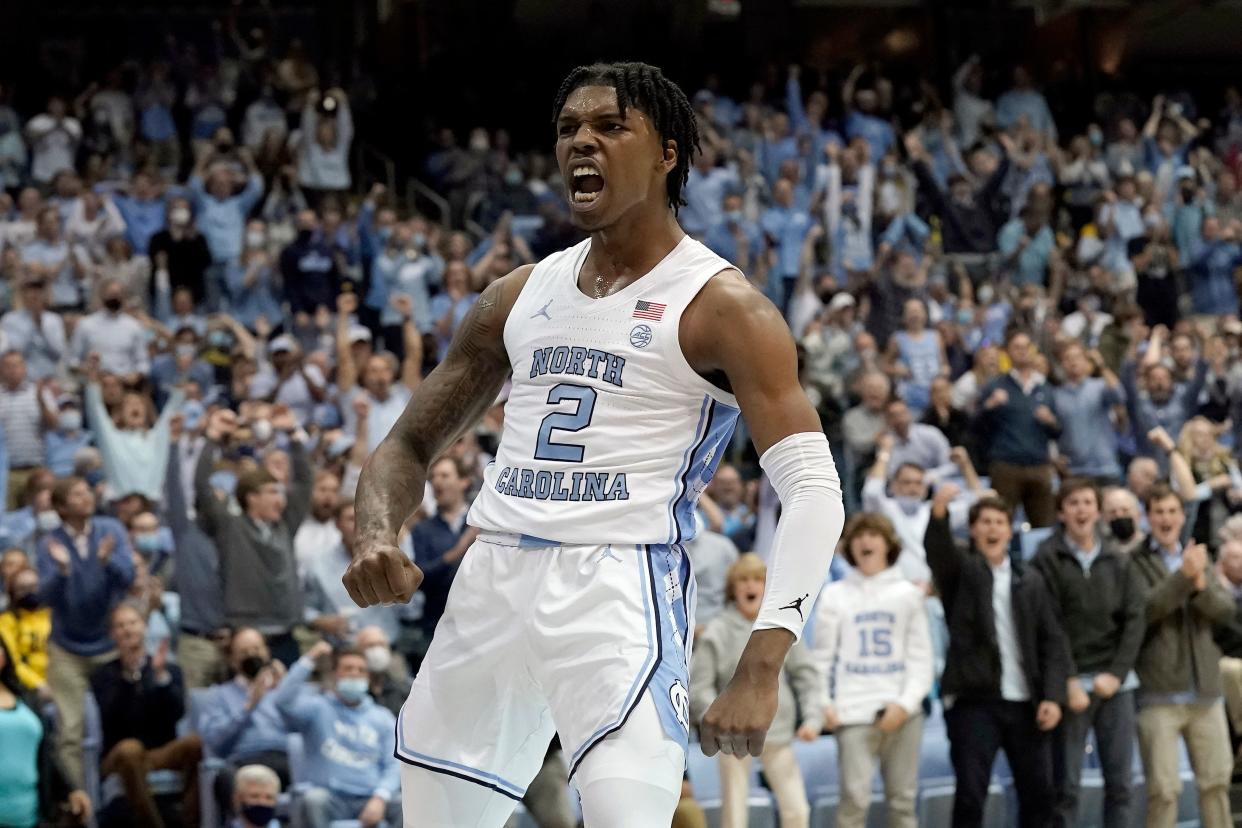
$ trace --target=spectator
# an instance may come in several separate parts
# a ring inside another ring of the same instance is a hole
[[[368,694],[368,666],[364,653],[351,649],[333,650],[330,645],[322,641],[295,663],[274,693],[276,705],[290,726],[304,734],[306,757],[306,778],[312,787],[301,798],[301,812],[307,828],[327,828],[333,820],[357,819],[364,825],[377,825],[383,818],[391,825],[401,825],[400,781],[395,751],[395,719],[392,713],[373,702]],[[304,689],[318,658],[332,653],[332,674],[330,688],[323,693],[310,693]]]
[[[696,635],[702,632],[707,622],[719,615],[723,608],[728,568],[738,559],[739,550],[730,539],[704,526],[701,519],[696,519],[698,530],[693,538],[685,544],[686,550],[694,564],[696,581],[698,588],[698,599],[695,613]]]
[[[924,469],[928,483],[934,483],[956,473],[957,469],[948,440],[940,431],[932,426],[913,422],[910,406],[901,398],[893,398],[885,405],[885,419],[888,429],[877,439],[877,446],[889,450],[891,471],[907,464]]]
[[[732,263],[743,273],[751,273],[754,268],[759,266],[760,258],[765,249],[763,234],[757,223],[748,219],[743,212],[744,204],[742,194],[728,191],[723,197],[722,208],[719,213],[717,221],[706,230],[704,242],[713,252]]]
[[[727,188],[738,183],[737,172],[726,166],[717,166],[718,156],[711,146],[705,148],[694,157],[684,189],[684,196],[687,203],[678,216],[685,231],[700,239],[712,228],[720,223],[723,217],[722,210]]]
[[[795,206],[793,185],[786,179],[779,179],[773,187],[773,205],[761,216],[760,225],[768,240],[769,245],[775,248],[775,264],[770,275],[777,280],[774,288],[769,288],[768,292],[783,312],[787,309],[799,274],[803,243],[814,223],[808,212]]]
[[[235,793],[233,803],[233,809],[239,816],[230,824],[230,828],[279,828],[280,822],[275,818],[276,808],[281,790],[281,780],[271,769],[261,765],[247,765],[237,770],[235,778]]]
[[[233,769],[246,765],[260,765],[274,771],[285,785],[290,779],[288,744],[289,730],[276,706],[272,691],[285,676],[284,664],[272,660],[263,636],[254,628],[244,627],[235,632],[229,644],[228,661],[232,679],[201,691],[197,703],[197,725],[205,750],[211,755],[226,762]],[[227,807],[234,799],[230,784],[231,773],[217,774],[215,797]]]
[[[0,355],[0,423],[7,453],[9,510],[18,506],[17,498],[22,492],[31,473],[45,464],[44,430],[53,427],[57,421],[56,407],[43,383],[33,383],[28,380],[25,361],[20,352],[10,350]]]
[[[977,422],[991,465],[989,470],[992,484],[1011,509],[1021,504],[1032,527],[1050,526],[1053,520],[1052,469],[1049,459],[1048,441],[1059,436],[1061,427],[1052,409],[1054,404],[1053,394],[1036,368],[1036,354],[1030,338],[1024,331],[1014,329],[1006,338],[1006,347],[1012,367],[1009,373],[997,377],[981,390],[979,397],[982,402]]]
[[[996,751],[1003,748],[1013,773],[1019,799],[1020,825],[1040,826],[1049,822],[1054,805],[1050,732],[1060,723],[1070,671],[1070,658],[1048,589],[1038,571],[1022,571],[1007,553],[1012,536],[1011,517],[1007,505],[997,497],[978,500],[970,511],[970,539],[977,556],[956,549],[948,523],[948,506],[956,493],[950,483],[937,491],[925,539],[926,556],[946,610],[950,639],[941,691],[946,700],[946,720],[956,781],[952,825],[980,826]]]
[[[1154,328],[1140,367],[1132,360],[1127,361],[1122,372],[1129,417],[1136,437],[1137,448],[1140,455],[1154,458],[1166,468],[1166,458],[1147,436],[1159,427],[1169,434],[1180,434],[1182,427],[1196,413],[1199,396],[1206,376],[1207,364],[1200,361],[1190,382],[1175,383],[1172,371],[1161,362],[1164,341],[1169,332],[1159,325]],[[1140,386],[1140,370],[1144,381]]]
[[[1064,347],[1061,353],[1061,365],[1065,380],[1061,385],[1052,389],[1053,410],[1062,427],[1058,445],[1070,474],[1091,479],[1099,486],[1116,484],[1122,478],[1114,440],[1110,439],[1114,431],[1112,416],[1115,408],[1125,402],[1119,379],[1104,363],[1098,351],[1089,351],[1077,342]],[[1101,373],[1099,377],[1091,376],[1093,368]]]
[[[1166,486],[1157,485],[1147,494],[1146,505],[1151,531],[1148,541],[1131,556],[1147,592],[1146,607],[1147,630],[1136,664],[1140,687],[1137,729],[1147,784],[1148,826],[1173,826],[1182,785],[1179,770],[1179,741],[1184,739],[1194,767],[1199,796],[1199,812],[1205,826],[1214,827],[1231,825],[1228,789],[1233,763],[1221,694],[1220,651],[1213,638],[1213,626],[1231,621],[1235,610],[1232,597],[1209,571],[1206,547],[1193,541],[1182,543],[1185,514],[1181,499]]]
[[[355,516],[353,500],[344,500],[335,504],[333,512],[339,539],[334,547],[325,550],[308,562],[308,566],[303,570],[305,602],[305,619],[309,626],[329,640],[343,644],[363,626],[378,626],[389,640],[394,640],[400,635],[400,624],[397,607],[378,605],[360,609],[350,597],[342,582],[341,575],[349,565],[355,551]]]
[[[115,420],[107,413],[99,380],[99,357],[93,353],[87,360],[85,368],[87,383],[85,398],[88,418],[97,437],[109,490],[114,498],[138,493],[156,502],[162,497],[170,443],[170,421],[185,399],[184,391],[175,389],[158,419],[154,417],[154,406],[148,396],[134,392],[126,392]]]
[[[1234,613],[1229,622],[1215,626],[1214,639],[1223,653],[1219,663],[1226,711],[1234,743],[1242,731],[1242,539],[1235,537],[1222,538],[1217,564],[1212,575],[1219,579],[1221,585],[1233,599]],[[0,615],[0,626],[5,616]]]
[[[1013,70],[1011,88],[998,98],[996,104],[997,125],[1003,130],[1009,130],[1013,127],[1023,123],[1037,133],[1044,139],[1055,143],[1057,136],[1057,127],[1044,95],[1035,88],[1032,77],[1027,67],[1018,64]]]
[[[950,174],[947,179],[947,190],[940,185],[931,169],[932,158],[916,132],[908,132],[904,139],[907,152],[913,162],[913,171],[917,178],[920,192],[928,197],[936,214],[940,217],[944,235],[943,245],[945,253],[988,253],[996,250],[1000,216],[992,208],[1000,188],[1009,171],[1008,149],[999,166],[986,177],[978,189],[965,174],[958,172]],[[1007,137],[1002,137],[1002,143],[1008,141]]]
[[[21,259],[29,276],[46,280],[50,285],[53,310],[63,311],[80,310],[85,302],[85,295],[81,281],[84,275],[83,261],[79,252],[72,247],[62,233],[62,220],[57,209],[52,206],[44,206],[38,210],[35,238],[21,249]]]
[[[148,253],[150,242],[157,233],[165,228],[167,220],[167,208],[164,197],[160,192],[158,182],[149,172],[137,171],[129,182],[128,193],[114,193],[111,200],[123,219],[125,236],[135,253],[144,255]]]
[[[185,710],[184,688],[179,667],[169,662],[167,640],[149,658],[145,647],[146,627],[142,612],[129,603],[121,603],[110,614],[110,630],[118,655],[93,671],[89,686],[99,707],[102,736],[100,774],[119,776],[133,825],[155,828],[164,824],[147,781],[148,770],[177,770],[183,774],[182,812],[187,825],[198,825],[198,765],[202,755],[202,744],[198,735],[176,736],[176,727]]]
[[[921,415],[930,403],[930,389],[932,381],[938,376],[947,376],[949,368],[944,346],[938,331],[927,326],[928,318],[926,305],[920,300],[912,298],[906,301],[903,310],[903,329],[896,331],[889,340],[886,355],[889,373],[897,378],[898,393],[911,409]]]
[[[204,155],[198,162],[189,180],[189,188],[194,197],[198,224],[206,241],[214,263],[220,268],[229,263],[237,261],[244,248],[246,219],[263,194],[263,179],[258,171],[248,148],[244,147],[236,153],[246,167],[247,177],[243,186],[238,192],[235,172],[230,165],[218,163],[209,169],[213,155]]]
[[[421,382],[422,362],[422,347],[421,338],[409,314],[409,303],[400,303],[405,311],[404,320],[405,358],[401,365],[400,382],[396,383],[397,374],[394,355],[373,353],[361,363],[361,387],[359,383],[358,363],[354,359],[352,342],[342,323],[338,321],[337,336],[337,355],[338,363],[337,384],[342,393],[342,404],[346,432],[357,434],[359,423],[365,419],[367,453],[372,452],[387,435],[407,405],[411,395]],[[341,308],[349,309],[357,306],[347,295],[342,298]]]
[[[1031,565],[1044,577],[1065,634],[1071,661],[1066,710],[1054,738],[1053,769],[1058,791],[1056,811],[1060,825],[1078,825],[1080,780],[1088,730],[1094,730],[1096,750],[1104,777],[1104,825],[1130,826],[1131,767],[1134,750],[1136,677],[1131,672],[1146,631],[1144,586],[1126,557],[1099,531],[1100,493],[1089,480],[1071,479],[1062,483],[1056,497],[1059,526],[1041,545]]]
[[[1044,214],[1032,204],[1022,208],[1018,217],[1011,220],[1002,227],[998,235],[997,246],[1010,281],[1017,286],[1034,285],[1048,288],[1051,293],[1058,293],[1063,264],[1056,245],[1055,235]]]
[[[225,270],[225,286],[231,314],[251,331],[257,331],[261,320],[273,326],[279,326],[284,320],[284,313],[279,298],[276,276],[267,248],[266,226],[262,220],[251,220],[246,226],[245,238],[240,260],[229,262]]]
[[[189,494],[193,494],[193,478],[197,460],[204,447],[204,438],[186,434],[187,440],[173,440],[170,448],[168,470],[165,479],[165,514],[176,552],[175,569],[172,582],[181,598],[180,630],[177,639],[177,658],[187,690],[209,686],[224,678],[224,665],[220,645],[230,640],[224,624],[224,604],[218,554],[211,538],[191,516],[184,476],[189,478]],[[201,426],[182,415],[180,422],[175,418],[172,422],[190,432],[196,432]],[[189,470],[183,470],[183,449]]]
[[[291,412],[285,408],[270,420],[274,429],[291,435],[292,478],[287,497],[270,473],[262,469],[247,472],[236,481],[236,499],[242,514],[236,514],[216,497],[210,480],[223,439],[233,436],[238,429],[237,416],[228,410],[218,411],[209,419],[206,434],[208,444],[201,454],[195,473],[196,504],[200,525],[215,542],[219,552],[226,620],[232,627],[253,626],[264,635],[273,656],[290,666],[297,658],[298,649],[291,629],[302,620],[301,597],[292,540],[306,513],[312,481],[301,433],[292,434],[299,427]],[[255,566],[262,566],[263,578],[254,578]]]
[[[445,358],[449,345],[460,323],[473,306],[479,294],[470,290],[470,275],[468,267],[462,262],[454,262],[447,266],[444,273],[444,284],[442,292],[431,298],[429,309],[437,345],[436,360],[441,361]]]
[[[132,554],[123,526],[114,519],[95,516],[96,498],[86,481],[76,476],[58,480],[51,491],[51,504],[60,518],[60,525],[44,534],[40,541],[37,561],[40,587],[39,602],[51,610],[52,625],[48,654],[48,686],[57,705],[60,724],[58,736],[59,757],[74,785],[84,784],[81,747],[84,724],[83,701],[93,669],[111,660],[113,645],[109,638],[108,618],[111,611],[124,597],[134,577]]]
[[[707,529],[724,535],[740,550],[749,550],[754,541],[755,514],[753,508],[753,496],[748,494],[747,487],[736,467],[727,463],[721,463],[698,504],[707,523]]]
[[[339,545],[341,538],[336,519],[336,510],[340,498],[341,480],[337,475],[326,469],[321,469],[315,473],[311,494],[309,514],[299,527],[294,538],[294,546],[299,570],[308,578],[310,572],[316,568],[319,560],[327,556]]]
[[[435,514],[421,520],[411,529],[410,537],[415,553],[415,562],[424,574],[421,590],[426,598],[419,624],[422,634],[421,651],[425,650],[444,611],[450,588],[461,561],[477,534],[477,530],[466,525],[467,504],[466,496],[472,484],[473,474],[465,464],[453,457],[441,457],[430,467],[428,479],[435,504]]]
[[[305,324],[318,308],[332,308],[339,291],[341,277],[330,243],[318,231],[318,218],[312,210],[302,210],[296,217],[297,237],[280,255],[280,269],[284,282],[285,295],[294,314],[302,316],[301,326]]]
[[[81,319],[73,333],[71,350],[74,367],[81,367],[93,354],[98,354],[100,367],[105,371],[120,376],[125,385],[133,387],[150,372],[151,364],[147,346],[146,332],[141,322],[129,314],[123,312],[124,288],[120,282],[110,281],[101,286],[100,292],[103,308]]]
[[[930,402],[920,423],[937,429],[944,435],[950,446],[961,446],[971,450],[975,443],[970,415],[954,404],[954,387],[952,382],[947,376],[938,376],[932,382],[930,388]]]
[[[795,736],[804,741],[815,741],[825,718],[823,709],[824,679],[803,646],[795,642],[780,676],[776,716],[768,731],[760,759],[775,796],[782,826],[807,826],[810,811],[801,774],[790,743]],[[724,691],[749,636],[763,598],[766,567],[758,556],[748,552],[732,565],[727,577],[725,610],[710,623],[701,637],[696,640],[697,653],[691,663],[690,719],[697,726],[716,697]],[[722,794],[721,822],[727,826],[744,822],[750,785],[750,757],[722,755],[719,763]],[[796,717],[799,709],[803,717],[799,722]]]
[[[22,354],[26,362],[30,377],[37,382],[59,373],[66,354],[66,340],[64,323],[60,315],[46,309],[47,284],[44,278],[39,276],[28,276],[21,281],[21,307],[8,311],[0,321],[0,329],[7,338],[8,347]]]
[[[1186,264],[1191,287],[1192,309],[1194,313],[1212,315],[1222,312],[1236,313],[1239,305],[1238,296],[1234,283],[1234,273],[1242,264],[1242,246],[1238,242],[1238,226],[1235,221],[1223,227],[1219,219],[1213,216],[1206,216],[1202,222],[1201,237],[1183,254],[1182,259]]]
[[[298,182],[303,190],[312,196],[312,203],[316,203],[326,195],[350,190],[351,186],[349,155],[353,137],[354,126],[348,97],[343,90],[334,87],[321,96],[314,90],[306,96],[301,116],[301,135],[297,142],[298,158]]]
[[[931,573],[927,566],[923,542],[931,511],[928,493],[927,475],[922,467],[911,463],[894,464],[891,459],[892,445],[886,434],[881,440],[875,459],[862,490],[862,507],[869,512],[876,512],[890,521],[902,545],[898,566],[908,579],[925,584],[930,582]],[[954,531],[959,534],[966,527],[966,515],[980,489],[978,478],[964,450],[958,448],[952,454],[968,486],[969,492],[951,501],[950,513]],[[894,469],[891,478],[891,495],[886,490],[889,469]]]
[[[368,692],[374,701],[397,716],[409,694],[413,679],[407,676],[399,681],[394,675],[394,654],[392,650],[391,640],[380,626],[373,625],[364,627],[358,631],[355,637],[355,647],[363,652],[366,659],[369,678]]]
[[[46,112],[34,117],[26,124],[25,133],[31,148],[31,178],[38,185],[45,188],[51,183],[56,174],[65,169],[73,169],[77,147],[82,137],[82,128],[80,122],[67,114],[66,102],[61,97],[53,97],[48,100]]]
[[[920,745],[923,727],[923,701],[931,689],[933,677],[932,645],[923,590],[908,582],[894,565],[903,548],[889,521],[878,514],[856,513],[843,535],[843,554],[851,567],[845,579],[826,586],[817,603],[812,659],[828,679],[829,697],[823,725],[834,732],[840,755],[842,798],[836,822],[840,828],[863,827],[872,796],[874,761],[878,756],[884,784],[888,826],[914,828]]]
[[[48,644],[51,627],[51,611],[39,602],[39,580],[37,571],[28,564],[6,579],[7,609],[0,613],[0,637],[8,651],[8,659],[25,691],[37,691],[43,699],[49,696],[47,685]]]
[[[57,806],[64,802],[74,824],[89,825],[92,819],[92,807],[88,795],[71,781],[54,756],[52,749],[52,721],[40,714],[41,706],[30,697],[17,678],[9,644],[0,636],[0,737],[5,747],[5,760],[0,765],[0,789],[6,793],[0,800],[0,823],[13,828],[33,828],[64,816],[57,813]]]
[[[167,226],[151,235],[149,246],[150,257],[153,264],[153,299],[165,291],[172,297],[181,289],[189,289],[195,306],[203,303],[207,297],[206,272],[213,259],[206,238],[195,223],[190,201],[182,196],[169,199],[167,206]]]

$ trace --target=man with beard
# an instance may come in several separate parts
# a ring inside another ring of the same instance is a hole
[[[340,478],[330,471],[320,470],[316,473],[311,494],[310,513],[298,529],[294,539],[294,545],[299,571],[306,573],[313,568],[317,560],[341,542],[334,515],[338,502],[341,485]]]

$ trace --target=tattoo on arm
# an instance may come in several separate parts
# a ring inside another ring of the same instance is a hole
[[[366,464],[360,478],[357,493],[359,535],[392,537],[422,500],[427,472],[434,459],[481,418],[495,399],[511,369],[503,344],[504,314],[497,311],[503,286],[500,281],[489,286],[462,322],[444,360],[418,387],[397,423]]]

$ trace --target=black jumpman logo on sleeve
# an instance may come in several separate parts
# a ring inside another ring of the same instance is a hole
[[[801,620],[805,621],[801,607],[804,601],[809,597],[809,593],[808,593],[779,608],[780,610],[789,609],[796,610]]]

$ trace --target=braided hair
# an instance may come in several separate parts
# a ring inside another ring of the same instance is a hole
[[[558,118],[570,94],[578,88],[588,86],[607,86],[615,89],[621,117],[625,117],[627,107],[632,105],[651,117],[663,147],[668,140],[676,141],[677,162],[666,178],[668,203],[675,213],[686,203],[682,193],[693,156],[699,150],[699,137],[696,116],[687,98],[678,85],[666,78],[659,68],[640,62],[616,62],[577,67],[566,77],[556,95],[553,113],[553,123]]]

